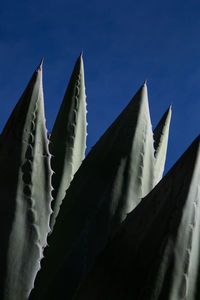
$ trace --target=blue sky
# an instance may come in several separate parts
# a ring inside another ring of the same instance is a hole
[[[140,86],[147,78],[150,109],[153,128],[171,103],[173,111],[166,168],[168,170],[192,142],[199,133],[200,121],[200,2],[191,0],[156,1],[152,0],[97,1],[97,0],[74,1],[59,0],[55,1],[29,0],[24,1],[2,0],[0,11],[0,99],[1,103],[0,116],[0,124],[1,130],[40,60],[44,55],[43,79],[46,116],[48,130],[52,127],[76,59],[82,48],[84,53],[85,77],[88,108],[88,151],[96,141],[127,104]]]

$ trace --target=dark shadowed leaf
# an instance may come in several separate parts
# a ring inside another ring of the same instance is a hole
[[[74,300],[98,300],[103,299],[130,300],[134,299],[147,300],[180,300],[185,299],[198,300],[200,296],[199,288],[200,278],[199,258],[200,248],[200,137],[198,137],[175,165],[146,198],[143,199],[137,207],[127,218],[121,226],[117,233],[104,250],[97,258],[93,267],[78,292]]]

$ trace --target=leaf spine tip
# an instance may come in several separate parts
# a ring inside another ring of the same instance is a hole
[[[43,61],[42,59],[39,65],[36,70],[36,72],[41,72],[42,70]]]
[[[40,62],[39,67],[42,68],[44,60],[44,58],[43,56]]]

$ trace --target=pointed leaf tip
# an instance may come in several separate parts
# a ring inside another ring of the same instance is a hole
[[[41,71],[42,69],[44,58],[43,56],[42,58],[39,65],[36,70],[37,71]]]
[[[143,84],[141,86],[139,90],[140,92],[144,92],[147,93],[147,81],[145,80]]]
[[[78,72],[79,73],[83,66],[83,56],[82,58],[83,53],[81,49],[81,52],[76,61],[75,67],[74,68],[74,72]]]
[[[160,181],[163,175],[164,170],[168,144],[169,132],[172,111],[171,110],[171,105],[170,105],[155,128],[153,132],[154,140],[154,147],[155,153],[154,151],[155,161],[155,171],[154,175],[155,183],[156,184]]]
[[[147,82],[146,79],[140,89],[142,91],[146,93],[147,93]]]

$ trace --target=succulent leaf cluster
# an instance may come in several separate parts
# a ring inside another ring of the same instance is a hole
[[[57,299],[74,300],[130,299],[153,300],[199,300],[199,259],[200,243],[199,200],[200,193],[199,186],[200,179],[199,136],[163,179],[171,117],[171,105],[166,111],[156,127],[152,130],[146,81],[140,88],[128,104],[101,137],[85,157],[87,129],[87,116],[83,60],[82,53],[77,60],[51,133],[48,136],[45,124],[44,104],[42,82],[42,62],[36,70],[6,124],[0,136],[0,184],[2,199],[0,214],[0,300],[53,300]]]

